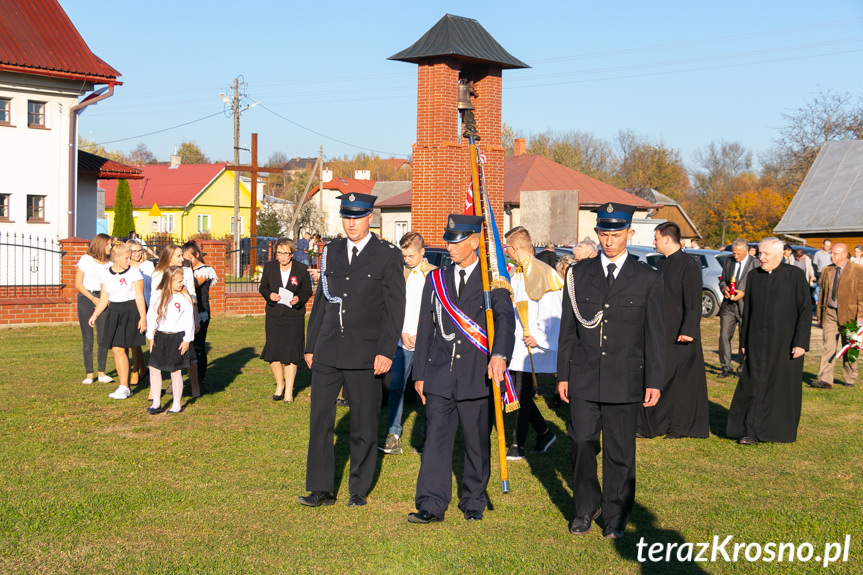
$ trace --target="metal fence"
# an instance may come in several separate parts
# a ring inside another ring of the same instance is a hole
[[[264,263],[270,260],[272,247],[276,238],[258,237],[256,243],[256,269],[251,269],[251,251],[249,238],[241,238],[240,249],[226,251],[226,264],[231,273],[225,280],[226,293],[238,293],[257,292],[260,285],[260,273]]]
[[[158,257],[162,248],[171,244],[180,245],[183,243],[176,237],[167,233],[157,233],[141,238],[149,249],[153,252],[153,257]]]
[[[65,287],[61,282],[61,258],[64,254],[56,241],[27,235],[6,233],[0,235],[0,297],[54,297],[59,296],[61,288]]]

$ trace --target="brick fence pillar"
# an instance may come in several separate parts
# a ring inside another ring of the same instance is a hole
[[[67,311],[64,312],[65,321],[77,321],[77,291],[75,288],[75,281],[78,261],[88,251],[90,241],[82,238],[73,237],[59,240],[60,249],[64,252],[60,260],[60,274],[62,287],[59,295],[69,300]]]
[[[225,284],[228,274],[231,273],[227,252],[229,248],[229,242],[217,240],[202,240],[200,239],[196,241],[204,254],[205,262],[213,268],[218,278],[217,282],[211,286],[209,291],[210,311],[211,316],[225,315],[226,311],[226,293]]]

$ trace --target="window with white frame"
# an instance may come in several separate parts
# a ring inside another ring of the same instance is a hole
[[[196,228],[198,233],[206,233],[210,231],[210,215],[206,214],[198,214],[196,217]]]
[[[394,243],[398,243],[399,240],[409,231],[408,226],[408,222],[404,221],[396,221],[395,224],[395,232]]]
[[[26,217],[28,222],[38,222],[45,221],[45,196],[39,195],[27,195]]]
[[[45,115],[46,103],[37,101],[28,101],[28,126],[33,127],[46,127],[46,117]]]
[[[7,98],[0,98],[0,125],[11,125],[11,99]]]
[[[6,221],[10,221],[10,194],[0,194],[0,220]]]
[[[174,214],[164,214],[160,216],[160,232],[173,233],[174,231]]]

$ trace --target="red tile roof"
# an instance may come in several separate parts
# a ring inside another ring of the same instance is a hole
[[[524,155],[505,158],[505,171],[504,204],[520,204],[520,192],[525,191],[550,190],[575,190],[579,191],[578,200],[581,206],[597,206],[607,202],[618,202],[642,208],[654,207],[653,204],[625,191],[590,177],[582,173],[537,155]]]
[[[410,206],[412,201],[412,190],[409,189],[405,192],[398,194],[380,202],[376,202],[375,207],[386,208],[390,208]]]
[[[88,176],[100,179],[140,179],[144,177],[141,169],[128,166],[94,154],[79,149],[78,154],[78,174],[81,176]]]
[[[104,84],[122,84],[116,80],[121,74],[89,50],[87,45],[60,5],[56,0],[1,0],[0,5],[0,71],[5,71],[52,76]]]
[[[351,178],[334,178],[323,185],[324,189],[337,190],[342,194],[353,192],[367,194],[371,194],[376,182],[375,180],[359,180]],[[318,192],[319,186],[316,186],[310,190],[307,196],[307,200]]]
[[[187,164],[174,168],[169,165],[151,165],[139,166],[143,174],[143,178],[130,183],[133,208],[150,208],[155,203],[162,207],[185,207],[223,171],[227,163],[218,164]],[[105,190],[105,207],[113,208],[117,184],[116,180],[100,180],[99,186]]]
[[[386,164],[397,170],[402,168],[405,165],[410,165],[410,161],[406,159],[400,158],[386,158],[381,160]]]

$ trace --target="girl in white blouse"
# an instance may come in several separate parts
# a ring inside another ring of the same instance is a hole
[[[100,281],[102,270],[110,265],[108,257],[111,250],[111,238],[105,234],[97,234],[91,242],[86,254],[81,257],[76,266],[75,287],[77,291],[77,313],[82,339],[82,352],[85,371],[85,377],[82,384],[92,384],[94,380],[93,365],[94,330],[88,321],[91,316],[100,297]],[[107,349],[99,343],[97,357],[98,381],[109,384],[113,379],[105,373],[107,354]],[[101,337],[104,327],[104,317],[95,323],[97,337]]]
[[[160,284],[163,274],[167,268],[171,266],[182,267],[183,278],[184,286],[187,292],[192,297],[193,303],[197,304],[195,297],[195,282],[191,268],[184,265],[183,251],[180,247],[172,243],[162,248],[158,261],[152,273],[152,285],[154,292],[150,294],[153,299],[153,294]],[[193,351],[191,358],[192,363],[188,368],[189,380],[191,385],[193,397],[200,397],[200,389],[198,381],[197,363],[197,359]],[[198,326],[196,321],[195,329],[197,332]],[[172,391],[170,386],[167,391]]]
[[[170,371],[173,400],[172,407],[167,413],[179,413],[182,408],[181,402],[183,382],[181,369],[190,367],[192,354],[190,345],[194,337],[195,317],[195,310],[191,296],[184,286],[183,267],[172,266],[164,270],[157,290],[153,294],[150,307],[147,313],[148,336],[150,353],[150,395],[153,403],[147,409],[147,413],[153,415],[159,412],[161,405],[161,371]]]

